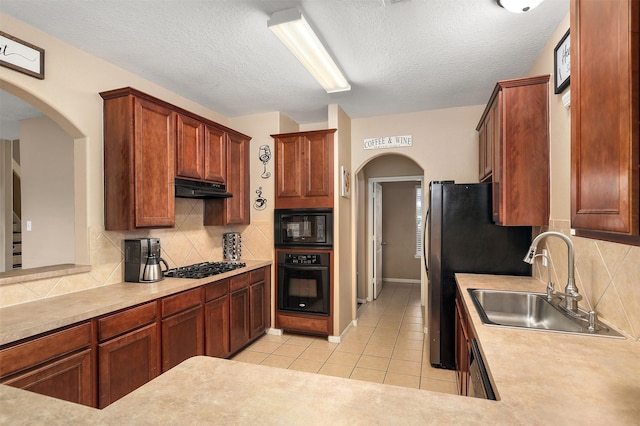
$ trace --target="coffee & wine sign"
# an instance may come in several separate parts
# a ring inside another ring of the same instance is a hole
[[[412,147],[412,135],[405,135],[403,136],[391,136],[374,138],[364,139],[363,145],[365,150],[378,149],[383,149],[405,147]]]

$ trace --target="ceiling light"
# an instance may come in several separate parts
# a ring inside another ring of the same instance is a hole
[[[307,69],[328,93],[347,91],[351,89],[350,85],[304,17],[298,9],[294,8],[274,13],[268,21],[268,26],[280,39]]]
[[[500,6],[509,11],[515,13],[520,13],[529,11],[533,9],[540,4],[544,0],[497,0],[497,2]]]

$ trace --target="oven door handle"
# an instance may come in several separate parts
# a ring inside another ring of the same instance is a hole
[[[310,271],[319,271],[326,270],[330,267],[326,265],[316,266],[312,266],[301,264],[294,265],[286,264],[281,264],[280,267],[282,267],[286,269],[302,269]]]

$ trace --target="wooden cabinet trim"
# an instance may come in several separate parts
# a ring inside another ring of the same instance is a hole
[[[139,328],[154,322],[157,318],[157,301],[154,300],[143,305],[126,309],[117,313],[113,313],[97,319],[98,342],[102,342],[135,329]]]
[[[203,303],[202,296],[203,287],[199,287],[194,289],[186,291],[161,299],[161,306],[162,318],[172,315],[178,312],[186,310],[192,307],[201,305]]]
[[[131,87],[125,87],[102,92],[100,92],[100,95],[104,100],[118,98],[129,95],[144,99],[170,109],[184,116],[190,117],[194,119],[221,129],[227,132],[235,134],[248,139],[252,139],[249,136],[211,120],[175,105],[169,103],[151,95]]]

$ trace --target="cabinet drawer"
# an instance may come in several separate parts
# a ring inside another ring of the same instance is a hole
[[[34,366],[63,355],[84,348],[89,347],[91,343],[91,324],[87,322],[79,325],[41,337],[30,340],[17,345],[5,348],[0,351],[0,377]]]
[[[267,268],[261,268],[256,270],[250,271],[250,283],[253,284],[265,280],[265,269]]]
[[[157,303],[154,301],[136,307],[130,308],[121,312],[98,319],[98,339],[100,343],[104,341],[154,322],[157,317]]]
[[[161,300],[162,318],[198,305],[202,303],[202,298],[201,287],[195,289],[183,292],[176,295],[167,297]]]
[[[231,293],[249,285],[249,273],[243,273],[243,274],[230,278],[229,292]]]
[[[209,284],[205,288],[205,302],[207,302],[220,297],[227,295],[229,291],[229,279],[226,279]]]

